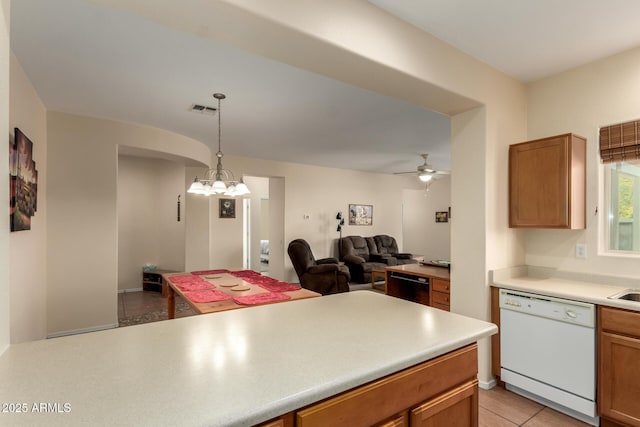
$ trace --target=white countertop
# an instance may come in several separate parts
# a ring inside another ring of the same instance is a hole
[[[492,324],[368,291],[358,291],[342,294],[203,315],[10,346],[0,358],[0,425],[79,425],[202,425],[213,426],[252,425],[430,359],[496,333],[498,328]],[[59,409],[60,413],[33,413],[33,405],[50,403],[50,409]],[[10,404],[24,404],[28,413],[2,413]]]
[[[525,275],[516,275],[512,277],[509,273],[499,274],[494,273],[493,286],[497,287],[534,293],[601,305],[626,309],[640,311],[640,303],[631,301],[609,299],[608,297],[632,288],[640,288],[633,280],[626,279],[608,278],[599,277],[600,283],[556,277],[540,277]],[[617,282],[624,282],[618,285]]]

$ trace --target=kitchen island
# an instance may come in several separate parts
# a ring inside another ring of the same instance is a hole
[[[0,425],[68,425],[93,424],[124,425],[207,425],[212,426],[255,425],[282,416],[281,425],[301,416],[310,422],[301,425],[313,425],[313,416],[327,414],[315,403],[354,390],[387,390],[386,384],[401,385],[405,378],[427,378],[427,389],[444,382],[447,374],[455,373],[453,361],[462,361],[475,381],[475,342],[497,332],[496,325],[368,291],[358,291],[241,310],[234,310],[10,346],[0,357],[0,399],[6,410],[0,413]],[[452,396],[464,396],[473,403],[473,380],[470,389],[447,391]],[[399,394],[388,393],[384,399],[393,404]],[[432,407],[425,406],[417,415],[428,414]],[[477,380],[475,390],[475,415],[477,421]],[[422,388],[422,384],[412,383],[413,387]],[[363,413],[372,410],[364,406]]]

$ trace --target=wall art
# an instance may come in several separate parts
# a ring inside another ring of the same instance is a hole
[[[31,218],[34,216],[37,209],[37,188],[38,174],[33,156],[33,142],[19,129],[15,127],[14,136],[14,140],[10,142],[10,227],[11,231],[31,230]]]
[[[373,205],[349,204],[349,225],[372,225],[372,215]]]
[[[232,199],[220,198],[219,201],[219,218],[235,218],[236,216],[235,212],[236,204],[236,200]]]

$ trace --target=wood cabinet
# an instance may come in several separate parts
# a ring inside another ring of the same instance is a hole
[[[640,426],[640,313],[621,309],[599,306],[598,311],[598,336],[599,342],[598,353],[598,404],[599,414],[603,421],[602,425]]]
[[[473,344],[423,363],[338,395],[296,411],[296,427],[354,426],[406,426],[408,421],[409,425],[426,426],[477,426],[478,418],[477,344]]]
[[[447,311],[450,311],[450,273],[448,268],[436,266],[430,266],[418,264],[407,264],[403,265],[388,267],[385,269],[386,275],[386,294],[392,296],[404,299]]]
[[[445,279],[433,278],[431,281],[430,297],[430,301],[429,305],[433,307],[441,309],[446,311],[450,311],[450,281]]]
[[[537,228],[582,229],[586,228],[586,139],[573,134],[565,134],[516,144],[509,146],[509,226],[513,228]]]

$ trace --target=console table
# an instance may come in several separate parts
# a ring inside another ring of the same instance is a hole
[[[417,264],[407,264],[403,265],[388,267],[385,269],[386,279],[386,294],[392,296],[419,303],[441,309],[446,311],[450,311],[450,273],[448,268],[436,266]]]

